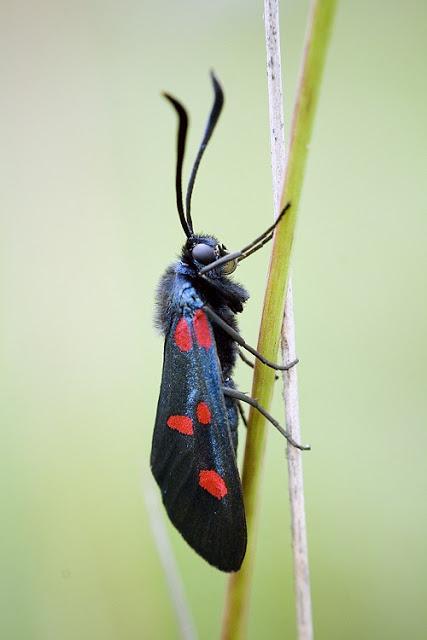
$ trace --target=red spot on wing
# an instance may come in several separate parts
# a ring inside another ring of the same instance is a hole
[[[228,492],[227,487],[223,479],[216,471],[212,470],[203,470],[199,472],[199,485],[208,492],[219,500],[223,498]]]
[[[167,424],[170,429],[176,430],[185,435],[193,435],[194,431],[193,430],[193,423],[192,419],[186,416],[176,415],[171,415],[167,420]]]
[[[208,405],[204,402],[200,402],[197,406],[196,411],[197,418],[200,423],[205,425],[210,424],[211,420],[211,412]]]
[[[195,312],[193,321],[197,342],[199,346],[208,349],[211,347],[212,340],[208,320],[204,311],[199,309]]]
[[[186,352],[190,351],[192,347],[192,340],[189,327],[185,318],[181,318],[178,322],[175,329],[174,338],[175,343],[181,351]]]

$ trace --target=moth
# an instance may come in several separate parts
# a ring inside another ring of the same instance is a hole
[[[253,366],[240,349],[247,350],[266,365],[277,370],[287,370],[297,362],[281,365],[271,362],[244,341],[238,330],[236,319],[249,297],[248,291],[230,277],[239,263],[272,239],[275,228],[285,214],[290,205],[284,209],[274,224],[241,250],[230,253],[214,235],[202,235],[194,232],[190,202],[199,165],[223,107],[224,95],[218,79],[211,73],[214,99],[205,130],[189,179],[184,206],[182,188],[182,172],[188,125],[187,111],[179,101],[168,93],[164,94],[178,115],[176,178],[175,182],[177,210],[186,239],[179,259],[167,268],[160,281],[158,289],[156,323],[165,339],[163,370],[152,444],[151,459],[152,472],[160,488],[164,505],[170,519],[191,547],[212,565],[225,572],[238,571],[246,552],[247,534],[241,483],[236,462],[239,413],[245,422],[241,401],[254,406],[295,446],[301,449],[309,448],[298,444],[256,400],[237,390],[232,377],[238,355]]]

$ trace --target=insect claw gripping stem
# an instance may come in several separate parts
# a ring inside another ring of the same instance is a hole
[[[259,404],[257,400],[235,389],[228,387],[222,387],[223,394],[239,401],[245,402],[249,404],[259,411],[287,440],[291,445],[300,450],[309,450],[312,448],[308,445],[302,445],[296,442],[288,432],[284,430],[278,422]]]
[[[300,361],[297,359],[285,365],[280,365],[271,361],[266,358],[255,349],[246,343],[239,333],[235,330],[218,315],[207,305],[202,306],[210,320],[221,328],[237,343],[251,353],[267,366],[276,370],[287,371],[298,363]]]
[[[242,350],[238,349],[238,354],[241,360],[251,368],[254,369],[254,363],[246,357],[246,356]],[[276,373],[275,375],[275,380],[277,380],[280,378],[279,377]]]

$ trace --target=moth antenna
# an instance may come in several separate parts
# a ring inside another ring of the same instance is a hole
[[[177,113],[179,122],[178,128],[177,141],[176,182],[175,180],[176,193],[176,200],[180,221],[183,229],[187,237],[190,237],[193,233],[192,224],[187,222],[184,211],[182,189],[182,169],[185,152],[186,140],[188,125],[188,117],[187,112],[183,105],[176,99],[168,93],[163,93],[163,95],[172,105]]]
[[[191,199],[195,180],[199,165],[207,145],[210,139],[219,117],[224,103],[224,94],[219,82],[211,70],[210,74],[214,92],[214,101],[207,123],[204,135],[201,142],[191,173],[187,188],[186,201],[186,213],[188,226],[192,229],[193,228],[191,215]]]

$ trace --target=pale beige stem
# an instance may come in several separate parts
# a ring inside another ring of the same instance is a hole
[[[187,600],[182,579],[178,568],[168,535],[164,521],[163,508],[158,496],[158,492],[151,479],[146,479],[143,486],[145,503],[152,532],[164,573],[172,602],[175,612],[178,624],[179,634],[182,640],[197,640],[197,632]]]
[[[287,449],[288,471],[288,486],[291,514],[292,545],[296,607],[297,634],[299,640],[313,640],[313,625],[307,537],[302,460],[301,452],[294,447],[288,445]],[[285,415],[287,429],[298,442],[301,437],[299,414],[297,367],[283,373],[284,387],[283,392],[285,404]],[[293,307],[293,301],[292,282],[289,280],[285,306],[284,321],[282,327],[282,357],[286,358],[296,351],[295,330]]]
[[[336,4],[336,0],[313,0],[305,46],[302,70],[292,124],[290,148],[280,205],[282,209],[289,201],[292,205],[278,226],[274,237],[257,350],[269,359],[277,358],[283,314],[284,300],[287,285],[296,218],[311,134],[329,37]],[[227,594],[222,634],[223,639],[241,640],[246,636],[250,592],[254,566],[256,533],[259,508],[259,491],[266,440],[265,419],[253,409],[249,415],[242,479],[248,534],[248,546],[246,556],[240,571],[230,577]],[[255,368],[251,395],[268,410],[273,392],[274,372],[257,361]]]
[[[297,635],[299,640],[313,640],[313,629],[310,582],[303,482],[302,453],[294,447],[287,446],[289,496],[291,515],[292,547],[294,571],[294,581],[296,604]],[[271,157],[275,214],[280,211],[280,202],[286,158],[280,41],[279,0],[264,0],[265,41],[266,39],[270,130]],[[285,408],[285,423],[295,441],[302,442],[299,418],[297,367],[293,367],[283,375],[283,392]],[[282,329],[282,356],[285,363],[296,357],[295,326],[293,308],[292,280],[289,278]]]

